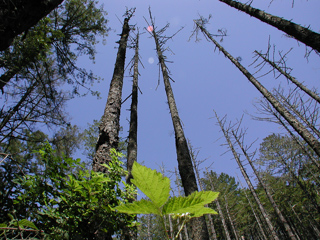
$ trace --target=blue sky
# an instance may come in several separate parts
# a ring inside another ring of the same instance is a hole
[[[201,167],[205,167],[211,165],[211,169],[219,173],[224,172],[234,176],[240,174],[237,165],[230,152],[222,154],[227,150],[226,146],[220,146],[225,143],[215,119],[213,109],[221,116],[228,115],[228,119],[234,122],[242,116],[245,110],[253,115],[255,111],[252,104],[256,99],[261,97],[259,93],[237,69],[222,54],[214,50],[214,45],[206,41],[203,36],[199,35],[202,41],[196,43],[194,38],[188,41],[193,28],[193,20],[201,15],[207,17],[211,14],[212,18],[207,28],[211,33],[215,33],[222,28],[227,30],[227,36],[221,44],[232,56],[242,58],[241,63],[253,73],[255,69],[249,66],[253,59],[253,50],[266,51],[269,38],[272,45],[276,44],[277,50],[285,52],[292,48],[287,64],[293,68],[292,75],[310,87],[319,87],[320,79],[320,58],[314,54],[310,56],[308,61],[304,58],[305,46],[293,39],[287,37],[280,31],[216,0],[202,0],[182,1],[178,0],[146,1],[139,1],[119,0],[117,1],[100,1],[108,13],[109,25],[112,29],[106,39],[106,45],[98,44],[97,49],[96,64],[92,63],[84,57],[79,61],[80,65],[92,70],[97,75],[105,79],[101,83],[93,85],[92,89],[101,91],[101,100],[94,97],[76,98],[69,103],[67,108],[72,118],[71,122],[78,125],[83,129],[95,119],[100,119],[103,113],[112,76],[118,46],[115,42],[119,40],[122,25],[118,19],[122,20],[126,8],[136,7],[136,12],[130,23],[139,26],[141,33],[147,25],[143,17],[149,19],[148,9],[150,5],[158,30],[170,22],[170,27],[166,32],[168,36],[176,32],[181,26],[185,27],[182,31],[166,44],[175,53],[166,52],[168,60],[175,62],[168,66],[175,81],[172,85],[178,109],[185,131],[186,137],[190,139],[194,147],[200,148],[199,160],[209,158]],[[158,169],[162,162],[167,170],[173,170],[177,165],[173,129],[163,83],[161,78],[160,85],[156,91],[159,72],[158,63],[153,39],[149,38],[149,34],[145,33],[141,36],[140,47],[141,60],[145,68],[140,67],[139,87],[143,93],[139,95],[138,118],[138,161],[149,167]],[[291,9],[291,1],[275,0],[269,7],[269,1],[262,1],[254,0],[252,6],[281,17],[291,20],[304,26],[309,26],[316,32],[320,32],[320,1],[295,0],[295,7]],[[259,137],[256,148],[263,138],[274,132],[282,131],[277,125],[254,121],[246,114],[242,126],[248,128],[247,144]],[[122,106],[121,123],[124,129],[123,136],[127,136],[129,115],[130,99]],[[270,90],[281,82],[286,88],[286,82],[284,78],[274,79],[271,75],[258,79]],[[131,90],[131,77],[124,78],[123,100],[129,95]],[[127,64],[134,54],[133,50],[127,49]],[[151,58],[155,60],[152,64],[147,61]],[[128,72],[124,76],[130,76]]]

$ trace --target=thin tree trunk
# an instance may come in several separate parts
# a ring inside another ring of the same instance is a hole
[[[241,185],[244,190],[243,191],[249,203],[251,209],[253,213],[259,227],[261,233],[263,237],[263,239],[267,240],[268,239],[263,228],[260,218],[258,217],[254,209],[253,205],[246,192],[238,176],[238,179]]]
[[[178,196],[181,196],[180,188],[180,184],[178,175],[176,167],[175,166],[175,171],[176,179],[178,190]],[[189,240],[188,233],[186,225],[184,225],[183,229],[184,227],[185,238],[188,240]],[[179,237],[181,239],[182,239],[182,235],[180,232]],[[179,217],[178,219],[178,226],[179,224]],[[180,225],[179,228],[180,230]]]
[[[293,102],[293,104],[290,103],[288,98],[287,98],[277,91],[277,95],[275,96],[279,97],[284,104],[284,106],[288,106],[286,107],[293,112],[296,116],[302,120],[305,124],[315,135],[315,136],[319,138],[320,136],[320,132],[317,128],[316,124],[314,123],[313,125],[309,120],[308,122],[307,117],[305,114],[301,114],[299,110],[298,110],[296,106],[295,107]],[[306,116],[303,116],[304,115]]]
[[[199,22],[195,21],[197,25],[201,30],[217,47],[221,51],[247,78],[257,89],[270,103],[280,114],[295,130],[309,145],[316,153],[320,158],[320,142],[305,128],[303,124],[298,121],[285,107],[281,105],[281,104],[267,89],[248,72],[246,68],[245,68],[233,57],[216,41],[213,38],[207,31]]]
[[[0,32],[0,51],[7,49],[11,44],[16,36],[26,31],[36,24],[40,20],[48,14],[54,9],[58,7],[64,0],[45,0],[47,1],[39,0],[27,0],[29,1],[21,0],[3,0],[0,4],[0,19],[1,23]]]
[[[188,142],[189,148],[191,156],[191,157],[193,164],[196,175],[196,176],[200,190],[202,191],[204,190],[202,185],[200,176],[197,162],[195,153],[191,144],[189,140]],[[214,240],[217,240],[217,237],[213,222],[212,217],[210,214],[205,215],[207,216],[209,223],[212,234]],[[206,207],[208,207],[207,203],[205,206]],[[207,171],[208,173],[208,170]]]
[[[309,29],[292,22],[276,16],[267,13],[261,10],[254,8],[249,5],[244,4],[236,1],[230,0],[218,0],[228,5],[248,14],[280,30],[293,37],[299,41],[316,50],[320,53],[320,34],[314,32]]]
[[[138,100],[138,77],[139,73],[138,69],[139,59],[139,34],[138,32],[136,39],[135,47],[134,66],[133,80],[132,89],[132,101],[130,111],[130,124],[128,141],[127,152],[127,167],[128,175],[126,180],[128,184],[130,182],[132,178],[132,173],[131,175],[132,167],[134,162],[137,161],[137,124],[138,120],[137,116]]]
[[[106,168],[100,165],[104,163],[108,164],[111,161],[110,150],[112,148],[118,149],[120,123],[119,125],[120,118],[121,102],[123,81],[125,60],[126,54],[127,41],[129,34],[130,28],[128,23],[132,15],[132,14],[125,18],[121,35],[114,71],[110,86],[108,97],[101,123],[99,127],[99,134],[96,146],[96,152],[95,156],[93,160],[93,170],[97,172],[106,172]]]
[[[226,223],[224,215],[222,211],[222,209],[218,200],[217,198],[215,201],[215,202],[217,206],[217,211],[218,209],[219,214],[224,230],[226,237],[227,240],[231,240],[230,234]],[[215,191],[214,186],[214,185],[207,169],[206,169],[210,185],[212,191]]]
[[[222,123],[219,119],[218,115],[215,113],[217,119],[221,129],[230,148],[232,152],[234,157],[238,164],[242,174],[245,179],[254,198],[257,203],[262,214],[266,222],[268,227],[271,232],[272,236],[275,240],[279,240],[279,237],[278,237],[274,227],[270,220],[268,215],[261,202],[251,182],[249,177],[246,172],[239,158],[238,154],[235,150],[231,141]]]
[[[318,169],[320,172],[320,164],[318,160],[313,156],[310,153],[307,149],[305,145],[301,143],[301,142],[292,132],[288,127],[282,120],[280,116],[275,112],[274,111],[270,106],[266,105],[264,106],[264,110],[273,115],[277,120],[279,124],[283,126],[290,135],[300,147],[307,156],[308,156]],[[315,177],[316,181],[319,181],[318,177]]]
[[[237,240],[239,240],[238,235],[236,230],[232,219],[229,212],[228,202],[226,196],[224,196],[225,200],[225,204],[226,212],[230,222],[232,229],[234,233],[234,235],[236,239]]]
[[[137,161],[137,121],[138,93],[138,79],[139,71],[138,73],[139,55],[139,33],[138,31],[135,41],[135,51],[133,67],[133,77],[132,92],[131,97],[132,95],[132,101],[130,111],[130,123],[128,140],[127,151],[127,167],[128,175],[126,176],[126,180],[127,184],[131,184],[131,179],[133,178],[132,173],[132,167],[134,162]],[[123,231],[124,233],[125,240],[132,240],[137,239],[137,227],[131,228],[125,227]],[[132,199],[128,199],[129,202],[132,202],[136,200],[137,196]],[[135,216],[135,221],[137,221],[137,216]]]
[[[187,196],[198,190],[195,174],[193,170],[192,162],[188,147],[187,141],[185,137],[178,112],[170,82],[169,74],[168,73],[163,54],[163,51],[160,44],[159,37],[155,31],[155,27],[152,20],[151,11],[149,7],[150,17],[153,29],[152,34],[155,41],[156,49],[162,73],[168,102],[169,106],[174,129],[175,135],[176,150],[177,154],[178,167],[184,189],[185,195]],[[192,228],[192,239],[200,239],[204,240],[209,238],[206,222],[204,216],[198,218],[194,218],[190,220],[190,224]]]
[[[233,130],[231,131],[237,143],[241,149],[243,153],[250,165],[254,172],[258,180],[265,192],[274,209],[283,225],[284,225],[286,231],[290,239],[295,240],[297,240],[287,220],[284,216],[280,210],[278,206],[274,200],[268,189],[266,185],[262,179],[261,179],[259,174],[252,162],[252,161],[248,155],[246,150],[245,150],[243,145],[240,141],[238,137],[234,131]]]
[[[276,69],[289,80],[293,83],[298,87],[312,98],[318,102],[319,104],[320,102],[320,96],[318,95],[313,91],[309,89],[300,82],[295,78],[293,77],[289,74],[283,70],[276,64],[268,59],[260,53],[257,51],[254,52],[262,58],[274,68]]]

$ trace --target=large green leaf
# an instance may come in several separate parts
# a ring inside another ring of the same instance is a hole
[[[159,174],[156,170],[152,170],[135,162],[134,162],[132,171],[133,179],[130,181],[137,186],[145,195],[149,197],[152,202],[159,208],[166,203],[169,197],[170,189],[170,182],[169,178],[165,177],[160,173]]]
[[[156,214],[161,215],[160,209],[154,205],[151,201],[148,201],[144,199],[132,203],[124,204],[116,207],[114,208],[120,212],[121,212],[129,214]]]
[[[204,204],[209,204],[217,198],[219,194],[218,192],[206,191],[203,191],[199,192],[195,192],[190,195],[186,197],[176,197],[169,199],[169,200],[163,208],[163,214],[180,214],[184,213],[197,214],[197,212],[204,208]]]

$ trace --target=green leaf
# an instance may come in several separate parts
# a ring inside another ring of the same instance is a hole
[[[137,186],[145,195],[149,197],[152,202],[159,208],[166,203],[169,197],[170,189],[170,182],[169,178],[165,177],[160,173],[155,170],[151,170],[151,169],[141,165],[136,162],[134,162],[132,171],[133,179],[130,181]]]
[[[19,226],[26,227],[37,230],[39,229],[35,226],[35,224],[25,219],[23,219],[19,221]]]
[[[176,197],[169,199],[169,200],[163,208],[163,214],[177,214],[186,213],[195,214],[203,208],[205,204],[209,204],[217,198],[219,194],[218,192],[206,191],[202,191],[200,192],[194,192],[190,195],[186,197]]]
[[[219,214],[216,211],[210,208],[205,207],[201,207],[203,208],[198,209],[196,213],[192,214],[191,213],[191,217],[200,217],[204,215],[205,214]]]
[[[3,228],[7,227],[7,224],[6,223],[0,223],[0,227],[5,227]]]
[[[116,207],[114,209],[120,212],[126,213],[129,214],[156,214],[161,215],[160,209],[151,202],[144,199],[142,199],[142,200],[131,203],[124,204]]]

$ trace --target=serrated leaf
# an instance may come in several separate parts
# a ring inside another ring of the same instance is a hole
[[[163,208],[163,213],[166,214],[180,214],[184,213],[197,214],[198,211],[203,208],[205,204],[209,204],[217,198],[219,194],[218,192],[206,191],[202,191],[200,192],[194,192],[190,195],[186,197],[176,197],[172,198],[167,202]]]
[[[166,203],[169,197],[170,189],[170,182],[169,178],[165,177],[160,173],[155,170],[151,170],[151,169],[141,165],[136,162],[134,162],[132,171],[133,179],[130,181],[139,188],[145,195],[149,197],[152,202],[159,208]]]
[[[118,210],[117,211],[129,214],[156,214],[160,215],[160,209],[151,202],[144,199],[142,199],[142,200],[131,203],[124,204],[116,207],[114,209]]]
[[[216,211],[210,208],[204,207],[203,207],[199,209],[195,212],[197,213],[191,214],[191,217],[200,217],[204,215],[205,214],[219,214]]]
[[[23,219],[19,221],[19,226],[26,227],[37,230],[39,229],[35,226],[35,224],[25,219]]]

